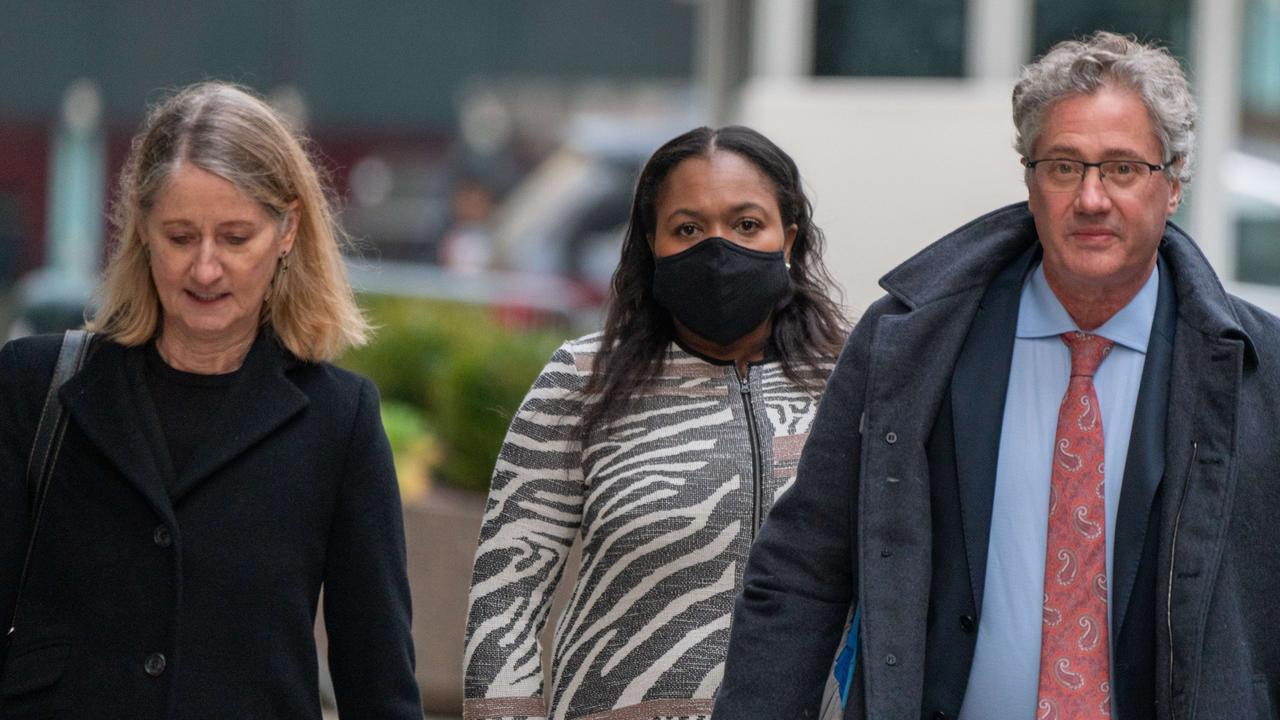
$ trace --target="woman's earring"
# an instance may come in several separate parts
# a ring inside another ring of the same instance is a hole
[[[280,268],[282,273],[287,271],[289,267],[288,253],[287,252],[280,254]]]

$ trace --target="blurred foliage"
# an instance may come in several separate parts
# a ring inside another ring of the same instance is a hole
[[[415,406],[393,400],[382,400],[381,419],[393,451],[396,471],[404,501],[418,501],[427,491],[427,480],[431,467],[439,462],[440,452],[438,438],[429,429],[423,412]]]
[[[410,500],[424,492],[427,478],[461,488],[485,492],[510,419],[555,347],[567,337],[563,330],[511,330],[489,309],[473,305],[399,297],[367,295],[360,300],[376,330],[372,343],[345,353],[338,363],[375,381],[383,399],[383,421],[394,450],[403,493]]]

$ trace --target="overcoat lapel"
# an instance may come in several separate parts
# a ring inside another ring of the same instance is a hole
[[[951,366],[964,340],[969,321],[981,297],[981,288],[972,288],[929,303],[903,314],[883,316],[878,320],[870,352],[858,509],[859,597],[863,610],[863,649],[872,660],[866,664],[865,685],[868,706],[887,710],[876,717],[896,720],[919,715],[924,679],[932,555],[930,489],[925,446],[936,415],[949,386]],[[937,362],[919,362],[926,355]]]
[[[1157,651],[1159,717],[1181,718],[1194,714],[1206,633],[1205,620],[1221,566],[1238,475],[1237,428],[1243,374],[1255,371],[1259,362],[1257,350],[1216,277],[1194,243],[1171,224],[1163,251],[1170,264],[1176,291],[1178,320],[1174,343],[1164,461],[1170,483],[1162,494],[1161,523],[1156,610],[1160,618]]]
[[[1159,293],[1138,393],[1115,527],[1112,581],[1112,642],[1116,643],[1121,638],[1152,512],[1153,499],[1164,475],[1164,446],[1174,334],[1177,316],[1177,306],[1173,284],[1165,262],[1158,264]],[[1119,653],[1119,647],[1113,645],[1113,651]]]
[[[144,394],[145,390],[130,370],[139,351],[109,342],[99,342],[82,371],[67,382],[60,391],[59,397],[71,418],[89,440],[119,469],[121,473],[146,499],[160,517],[172,521],[172,508],[166,490],[165,478],[169,468],[163,468],[154,449],[155,438],[147,431],[149,414],[153,412]]]
[[[148,431],[153,412],[140,371],[141,350],[102,341],[83,369],[64,386],[59,396],[71,417],[87,436],[151,504],[160,517],[173,521],[173,505],[191,489],[273,432],[307,405],[306,395],[284,376],[285,366],[294,361],[279,345],[272,334],[264,330],[254,342],[226,402],[212,423],[208,437],[184,472],[174,480],[161,433]]]
[[[269,435],[306,406],[308,402],[305,394],[285,377],[284,368],[291,360],[269,331],[262,331],[246,357],[239,377],[232,386],[226,402],[213,420],[208,438],[197,450],[189,465],[177,479],[171,495],[174,503],[233,459],[245,452]]]
[[[956,464],[965,548],[975,608],[981,617],[982,600],[1001,431],[1022,287],[1026,274],[1039,254],[1034,246],[1001,273],[986,292],[978,308],[955,367],[951,388]]]

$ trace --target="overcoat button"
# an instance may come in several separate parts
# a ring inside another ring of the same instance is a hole
[[[933,716],[934,720],[951,720],[951,715],[947,713],[942,711],[938,711]]]
[[[890,666],[894,666],[897,664],[898,660],[895,654],[888,654],[885,659],[886,664]]]
[[[167,664],[165,656],[161,653],[153,653],[146,658],[144,665],[144,669],[147,674],[152,677],[158,677],[164,673]]]
[[[960,626],[965,633],[972,633],[976,628],[976,621],[972,616],[964,615],[959,618]]]
[[[885,441],[891,445],[896,443],[898,438],[896,432],[890,431],[885,435]]]
[[[159,525],[153,532],[153,540],[156,545],[162,548],[167,548],[171,546],[172,542],[172,538],[170,530],[165,525]]]

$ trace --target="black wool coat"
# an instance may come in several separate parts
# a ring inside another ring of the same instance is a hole
[[[380,422],[377,392],[368,380],[329,365],[301,362],[283,349],[268,331],[255,341],[204,443],[180,477],[170,477],[167,451],[144,386],[142,350],[100,340],[83,368],[59,393],[70,419],[46,500],[0,686],[0,718],[320,718],[317,660],[313,630],[322,587],[333,679],[343,720],[363,718],[422,718],[414,666],[401,508],[390,450]],[[0,349],[0,618],[7,623],[15,604],[16,586],[30,531],[25,467],[61,338],[44,336],[13,341]]]

